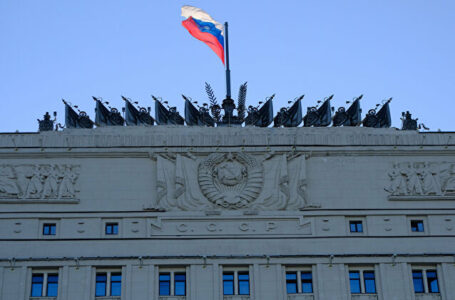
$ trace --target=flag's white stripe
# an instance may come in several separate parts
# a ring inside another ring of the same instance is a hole
[[[221,31],[224,36],[224,29],[223,25],[216,21],[207,13],[201,9],[193,6],[185,5],[186,6],[182,6],[181,10],[182,16],[186,18],[193,17],[194,19],[198,19],[205,22],[210,22],[215,24],[215,27],[221,30]]]

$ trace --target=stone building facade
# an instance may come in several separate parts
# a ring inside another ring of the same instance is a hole
[[[0,134],[0,299],[5,300],[153,300],[218,300],[311,300],[416,300],[455,299],[455,166],[455,133],[429,133],[356,127],[324,128],[209,128],[174,126],[153,126],[63,130],[55,132]]]

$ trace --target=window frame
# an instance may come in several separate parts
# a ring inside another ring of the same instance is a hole
[[[430,229],[427,221],[427,217],[426,216],[416,215],[414,216],[407,216],[407,222],[408,230],[408,234],[413,235],[428,235],[429,233],[429,229]],[[414,222],[415,221],[421,221],[423,226],[423,231],[412,231],[412,222]]]
[[[120,227],[118,222],[105,222],[104,232],[106,236],[117,236],[119,235],[119,231]],[[110,233],[108,233],[108,227],[112,227],[112,232]],[[116,226],[117,231],[115,234],[114,231],[114,226]]]
[[[364,232],[363,227],[363,221],[361,220],[349,220],[349,227],[350,233],[362,233]],[[352,226],[353,224],[355,229],[353,232],[352,228]],[[360,229],[362,230],[359,230],[358,226],[359,224],[361,228]]]
[[[60,272],[59,268],[55,268],[57,269],[33,269],[31,270],[30,281],[30,298],[48,297],[49,298],[57,298],[59,294],[60,284]],[[33,296],[33,276],[36,275],[43,275],[43,279],[41,289],[41,296]],[[51,276],[52,275],[57,275],[57,291],[56,295],[54,295],[48,296],[49,292],[49,276]]]
[[[121,297],[123,292],[123,275],[122,268],[96,268],[95,271],[95,278],[94,295],[95,299],[105,297]],[[96,291],[97,276],[100,274],[106,274],[105,294],[97,296],[96,294],[97,290]],[[112,295],[112,283],[115,282],[119,282],[117,281],[112,281],[112,276],[118,275],[116,274],[120,274],[121,277],[120,282],[120,295]]]
[[[250,296],[252,295],[251,284],[251,272],[249,267],[231,267],[227,266],[229,267],[222,267],[221,274],[221,283],[222,288],[221,290],[223,298],[225,296]],[[225,280],[224,279],[224,275],[227,273],[232,273],[234,277],[233,280],[233,294],[225,294],[224,284]],[[248,276],[248,294],[240,293],[240,286],[239,282],[241,281],[245,281],[246,280],[241,280],[239,279],[239,275],[245,275],[239,273],[246,273]]]
[[[158,272],[158,287],[157,291],[159,297],[173,296],[180,297],[187,297],[188,293],[188,275],[187,268],[185,267],[173,268],[159,267]],[[160,276],[163,274],[169,274],[170,277],[169,282],[169,294],[167,295],[162,295],[160,291],[160,281],[161,283]],[[185,287],[183,295],[179,294],[180,295],[176,295],[176,283],[179,282],[175,277],[177,275],[185,275],[185,283],[184,287]]]
[[[419,265],[412,265],[411,268],[411,277],[413,286],[413,290],[414,294],[430,294],[432,295],[441,293],[440,279],[437,265],[431,265],[433,266],[425,265],[427,266]],[[414,277],[414,272],[416,272],[419,271],[422,273],[422,276],[423,292],[416,292],[415,290]],[[437,292],[430,291],[430,285],[429,287],[428,277],[427,273],[431,271],[434,271],[436,274],[436,282],[438,290]]]
[[[349,287],[349,291],[351,295],[377,295],[378,293],[377,276],[377,271],[375,266],[349,266],[347,269],[347,276]],[[374,292],[366,292],[366,285],[364,273],[368,273],[366,272],[372,272],[374,276]],[[353,292],[352,293],[351,286],[351,272],[358,272],[359,274],[359,285],[360,291],[359,293]]]
[[[107,219],[102,219],[101,226],[101,237],[107,238],[111,239],[120,238],[123,236],[122,229],[123,220],[121,219],[105,218]],[[107,226],[111,224],[117,224],[117,234],[108,234],[107,231]]]
[[[47,239],[55,239],[59,237],[60,230],[59,228],[60,223],[60,219],[41,219],[40,221],[39,219],[38,235],[39,237]],[[44,234],[44,231],[45,225],[55,225],[55,234]]]
[[[314,295],[315,279],[313,267],[309,266],[304,266],[302,267],[285,267],[284,273],[285,283],[285,291],[287,295],[296,295],[300,294],[307,295]],[[288,281],[286,277],[288,273],[296,273],[297,277],[296,280],[297,288],[297,292],[295,293],[288,293],[287,286],[287,281]],[[303,285],[302,274],[304,274],[305,273],[310,273],[311,275],[311,292],[303,292]]]
[[[349,216],[351,217],[346,217],[346,231],[347,235],[354,235],[352,236],[361,235],[366,235],[367,233],[367,229],[366,218],[363,216]],[[362,231],[361,232],[357,231],[351,231],[351,222],[360,222],[362,227]]]

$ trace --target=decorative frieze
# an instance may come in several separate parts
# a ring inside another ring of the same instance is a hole
[[[19,165],[0,165],[0,203],[14,202],[12,203],[28,202],[37,203],[42,202],[46,203],[53,202],[78,202],[77,195],[78,191],[76,186],[79,175],[79,166],[75,165],[59,164],[38,164],[34,165],[28,164],[23,164]]]
[[[455,200],[455,163],[441,162],[403,162],[394,164],[388,175],[390,181],[389,186],[384,189],[391,195],[389,195],[389,200]]]

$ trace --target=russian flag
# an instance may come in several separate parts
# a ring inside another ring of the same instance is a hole
[[[182,25],[187,29],[192,36],[208,45],[218,56],[224,64],[224,31],[223,25],[215,21],[211,16],[201,9],[191,6],[186,5],[182,7],[182,16],[188,19],[182,21]]]

